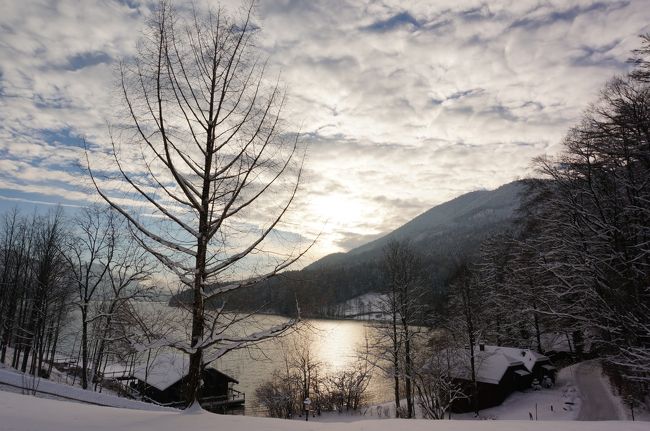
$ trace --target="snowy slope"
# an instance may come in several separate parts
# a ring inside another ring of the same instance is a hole
[[[548,431],[549,423],[529,421],[449,421],[403,420],[373,420],[348,423],[326,423],[294,421],[237,416],[224,416],[203,412],[161,412],[118,409],[43,399],[0,391],[0,431],[26,431],[37,430],[60,431],[170,431],[187,430],[198,431],[217,430],[240,431],[248,430],[271,431],[315,430],[320,431],[394,431],[397,427],[402,431],[429,431],[433,429],[441,431],[463,431],[467,430],[486,431]],[[555,422],[553,428],[568,431],[647,431],[647,423],[631,422]]]
[[[34,379],[33,376],[27,375],[5,367],[0,367],[0,389],[4,391],[18,392],[19,393],[36,391],[39,396],[50,398],[58,398],[70,400],[77,400],[81,402],[105,406],[131,409],[146,410],[169,411],[173,409],[120,397],[106,393],[95,392],[76,387],[50,381],[46,379]],[[0,431],[4,430],[0,420]],[[19,388],[28,388],[25,390]]]
[[[380,320],[388,318],[381,311],[381,305],[387,301],[387,296],[385,295],[374,292],[370,292],[348,300],[340,305],[339,315],[345,318],[354,318],[360,320]]]

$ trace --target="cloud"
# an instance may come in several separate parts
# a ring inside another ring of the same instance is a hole
[[[620,1],[616,2],[594,2],[590,4],[582,5],[569,5],[564,8],[561,7],[555,10],[549,10],[541,6],[529,16],[516,20],[511,24],[510,28],[519,27],[523,27],[532,30],[536,30],[542,27],[553,25],[559,22],[572,22],[581,15],[588,14],[594,12],[610,11],[628,6],[630,2],[626,1]]]
[[[582,0],[508,0],[490,3],[483,0],[398,1],[342,0],[265,0],[258,4],[255,21],[262,29],[258,45],[269,58],[268,78],[280,76],[290,92],[285,111],[288,132],[300,130],[302,142],[309,145],[305,183],[294,213],[285,221],[283,238],[311,238],[322,233],[317,255],[347,249],[395,228],[432,206],[471,190],[494,187],[531,173],[530,160],[537,155],[557,152],[563,136],[611,76],[627,71],[630,51],[639,45],[638,34],[649,31],[650,11],[645,0],[614,1]],[[154,2],[133,0],[33,2],[8,2],[1,15],[0,70],[0,142],[2,195],[15,199],[75,204],[92,199],[80,180],[84,162],[83,137],[91,150],[91,158],[103,171],[107,187],[117,187],[113,179],[116,172],[106,154],[110,144],[107,124],[123,124],[115,81],[117,61],[135,54],[145,20]],[[268,202],[249,214],[253,225],[262,226],[265,212],[274,202]],[[137,169],[137,148],[124,147],[129,163],[126,169]],[[241,3],[229,0],[224,5],[234,11]]]
[[[375,22],[361,29],[365,31],[376,32],[387,32],[402,28],[406,28],[412,30],[414,30],[421,27],[421,25],[409,12],[400,12],[386,19]]]
[[[76,54],[71,57],[67,58],[68,64],[66,69],[74,71],[82,69],[100,64],[109,64],[112,62],[112,58],[105,52],[97,51],[92,52],[87,52]]]

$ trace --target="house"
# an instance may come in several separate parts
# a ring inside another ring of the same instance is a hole
[[[143,400],[169,406],[184,407],[184,390],[189,369],[189,358],[185,355],[170,353],[163,353],[156,356],[148,365],[143,365],[135,369],[133,373],[130,386]],[[223,412],[229,409],[243,406],[245,402],[245,395],[233,388],[233,384],[239,384],[237,380],[214,368],[206,366],[201,374],[203,383],[199,400],[202,407],[208,411]]]
[[[556,369],[551,363],[548,357],[530,349],[522,349],[510,347],[493,346],[483,345],[484,350],[488,352],[501,353],[509,357],[514,360],[520,360],[532,375],[534,379],[536,379],[541,383],[545,377],[550,378],[555,383]]]
[[[476,400],[479,410],[499,405],[514,391],[530,388],[534,378],[522,360],[505,354],[501,351],[488,349],[483,344],[475,349],[475,366],[478,391],[478,400]],[[457,413],[473,411],[474,401],[471,397],[472,391],[470,360],[470,349],[456,349],[454,353],[454,364],[452,368],[452,376],[460,383],[468,397],[456,400],[452,405],[452,411]]]

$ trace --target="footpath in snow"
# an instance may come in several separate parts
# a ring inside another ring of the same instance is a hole
[[[588,361],[576,365],[574,369],[575,380],[583,399],[583,405],[578,416],[577,420],[616,420],[626,418],[626,413],[619,399],[613,395],[610,386],[602,372],[600,364],[596,361]]]

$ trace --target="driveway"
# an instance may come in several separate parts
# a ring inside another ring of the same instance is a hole
[[[619,408],[611,398],[610,391],[601,377],[601,367],[599,361],[588,361],[580,364],[576,367],[575,374],[576,385],[581,395],[582,401],[580,411],[577,420],[591,421],[614,420],[625,419],[620,417]]]

